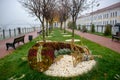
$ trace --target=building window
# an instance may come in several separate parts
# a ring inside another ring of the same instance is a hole
[[[107,17],[108,19],[108,15],[107,13]]]
[[[117,20],[115,20],[115,25],[117,22]]]
[[[114,25],[114,21],[113,19],[113,23]]]
[[[114,11],[113,13],[113,18],[114,16]]]
[[[110,24],[112,24],[112,21],[110,19]]]
[[[116,10],[115,15],[117,18],[117,12]]]
[[[112,14],[111,12],[111,16],[112,18]]]

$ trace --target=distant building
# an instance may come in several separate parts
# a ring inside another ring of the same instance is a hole
[[[92,22],[94,25],[104,25],[108,24],[115,25],[116,23],[120,23],[120,2],[115,4],[114,4],[110,6],[100,9],[89,14],[80,16],[77,20],[77,25],[80,25],[78,24],[83,25],[91,25]]]

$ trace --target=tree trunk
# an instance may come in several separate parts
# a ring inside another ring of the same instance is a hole
[[[46,36],[48,36],[48,21],[46,19]]]
[[[53,24],[51,22],[50,25],[49,32],[50,34],[53,28]]]
[[[64,33],[66,33],[66,20],[64,23]]]
[[[46,42],[45,37],[45,31],[44,20],[44,16],[43,19],[42,25],[43,37],[43,42]]]
[[[72,30],[72,43],[74,43],[74,29],[76,25],[76,23],[73,17],[72,25],[73,23]]]
[[[60,28],[62,31],[62,26],[63,22],[61,22],[60,26],[61,24]]]

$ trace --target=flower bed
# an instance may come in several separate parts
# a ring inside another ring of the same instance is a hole
[[[50,42],[42,43],[44,42],[41,42],[37,43],[33,46],[32,47],[29,51],[28,56],[28,61],[31,68],[40,72],[46,72],[44,73],[48,74],[49,75],[48,73],[50,73],[50,72],[46,70],[49,70],[51,66],[57,63],[63,59],[64,59],[64,57],[65,55],[73,57],[72,58],[72,65],[74,68],[78,66],[79,63],[80,65],[80,62],[86,61],[93,60],[93,57],[90,52],[89,49],[83,46],[79,46],[74,44],[59,42]],[[69,65],[68,63],[67,65]],[[77,74],[79,74],[78,72]],[[71,63],[70,64],[71,66]],[[47,72],[49,72],[47,73],[46,73]]]

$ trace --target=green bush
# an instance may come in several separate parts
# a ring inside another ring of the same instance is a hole
[[[87,29],[85,25],[83,25],[82,28],[82,32],[87,32]]]
[[[71,50],[66,48],[62,48],[64,49],[57,50],[56,49],[54,53],[56,58],[58,56],[61,55],[70,54],[71,52]]]
[[[68,22],[68,24],[67,24],[69,29],[72,29],[73,27],[73,22]],[[75,27],[74,25],[74,29],[77,29],[76,25]]]
[[[91,26],[91,32],[93,32],[94,34],[95,30],[95,25],[93,23]]]
[[[104,35],[106,36],[111,35],[111,31],[112,25],[108,24],[104,26],[106,27],[105,28]]]
[[[68,22],[67,26],[68,24],[68,28],[72,29],[72,22]]]
[[[81,30],[81,25],[79,23],[78,28],[78,30]]]

